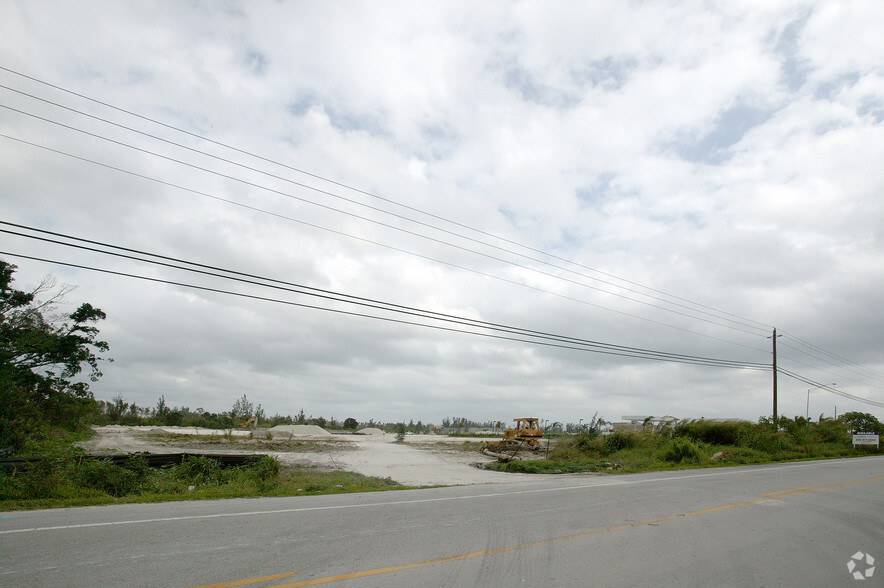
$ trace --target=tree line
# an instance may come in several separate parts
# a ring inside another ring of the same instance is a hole
[[[371,419],[361,421],[351,417],[340,420],[334,416],[328,417],[307,415],[302,408],[295,416],[278,414],[267,415],[261,404],[256,405],[244,395],[236,400],[229,411],[209,412],[201,408],[191,409],[186,406],[169,406],[162,395],[153,407],[145,407],[126,402],[122,396],[118,395],[110,401],[97,400],[95,412],[89,420],[91,424],[102,426],[114,424],[136,426],[154,425],[165,426],[197,427],[215,429],[227,429],[242,426],[254,417],[256,426],[268,428],[280,425],[313,425],[332,430],[355,430],[361,428],[372,427],[394,432],[400,424],[405,426],[406,431],[414,433],[429,433],[432,427],[419,421],[411,420],[407,423],[378,421]]]
[[[295,424],[310,424],[333,430],[343,430],[372,427],[398,433],[425,433],[437,431],[435,426],[420,421],[384,422],[371,419],[360,421],[351,416],[343,419],[308,416],[302,408],[297,415],[267,415],[261,404],[255,405],[244,395],[236,400],[229,411],[213,412],[181,406],[170,406],[162,394],[154,406],[147,407],[127,402],[120,394],[109,401],[95,399],[88,385],[102,377],[101,364],[108,361],[109,344],[99,338],[97,323],[107,317],[102,310],[84,302],[68,315],[57,311],[74,287],[61,285],[51,278],[45,278],[29,293],[12,286],[16,266],[0,260],[0,449],[35,447],[60,432],[76,431],[92,424],[102,425],[111,424],[200,427],[222,429],[237,427],[253,419],[261,427]],[[441,432],[462,432],[476,428],[500,431],[513,425],[511,420],[476,421],[465,417],[444,417],[441,422]],[[600,433],[607,424],[595,415],[588,423],[543,422],[546,433]],[[855,413],[852,426],[857,429],[881,432],[881,423],[868,413]],[[787,420],[777,423],[778,428],[809,426],[796,416],[796,425]]]

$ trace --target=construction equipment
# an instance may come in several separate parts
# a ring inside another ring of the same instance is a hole
[[[520,449],[538,450],[540,446],[538,441],[543,437],[538,418],[515,418],[515,428],[507,429],[500,441],[487,443],[482,452],[499,458],[506,457],[511,460]]]
[[[238,428],[249,429],[255,429],[257,426],[257,418],[253,416],[246,421],[240,424]]]

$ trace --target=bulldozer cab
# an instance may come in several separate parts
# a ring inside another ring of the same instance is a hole
[[[535,451],[540,448],[538,441],[543,437],[538,418],[515,418],[515,428],[507,429],[500,441],[487,443],[483,449],[484,453],[506,460],[512,459],[521,448]],[[501,456],[500,453],[511,453],[512,455]]]
[[[536,432],[542,434],[539,424],[539,419],[535,418],[518,418],[514,420],[516,424],[516,431],[532,432]]]
[[[537,440],[544,436],[540,427],[538,418],[514,418],[515,427],[511,429],[507,429],[504,435],[504,440],[513,440],[526,442],[532,447],[536,446]]]

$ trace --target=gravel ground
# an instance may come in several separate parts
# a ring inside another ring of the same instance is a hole
[[[335,434],[318,436],[298,436],[291,439],[264,439],[260,430],[251,439],[247,431],[234,431],[228,436],[223,431],[177,427],[141,427],[108,426],[95,428],[96,436],[80,445],[87,451],[97,453],[130,453],[134,452],[177,453],[184,451],[197,451],[205,453],[264,453],[276,456],[283,464],[331,470],[350,471],[370,476],[389,477],[402,484],[416,486],[440,486],[495,483],[543,479],[544,475],[512,474],[480,469],[477,465],[494,461],[475,448],[467,450],[464,443],[477,444],[476,439],[429,435],[408,435],[403,443],[396,443],[394,434],[376,435]]]

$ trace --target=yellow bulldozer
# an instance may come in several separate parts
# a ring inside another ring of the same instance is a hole
[[[257,426],[257,417],[250,417],[248,420],[238,425],[239,428],[246,429],[255,429]]]
[[[483,449],[483,453],[490,454],[496,454],[495,456],[499,457],[503,454],[512,454],[507,457],[511,458],[521,449],[537,450],[540,448],[539,441],[544,435],[540,427],[539,418],[514,418],[515,427],[505,431],[503,437],[500,441],[492,442],[487,443]]]

